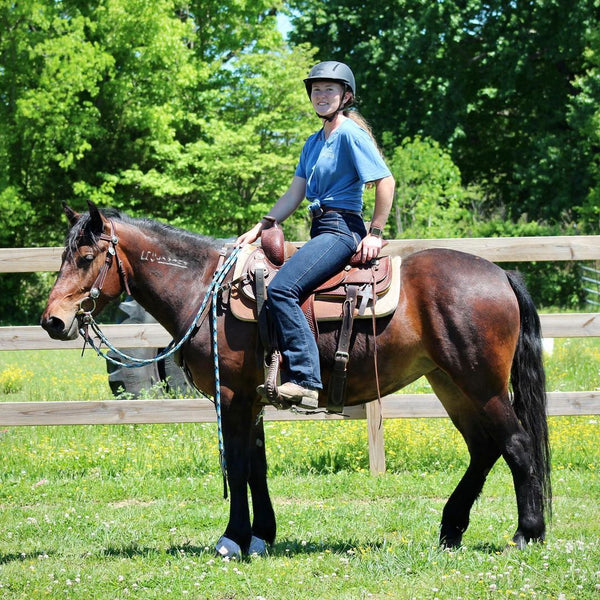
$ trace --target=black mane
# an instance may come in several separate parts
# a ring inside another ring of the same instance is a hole
[[[146,218],[134,218],[113,208],[104,208],[99,211],[104,217],[114,221],[130,224],[141,229],[153,232],[159,237],[167,239],[176,246],[190,246],[197,249],[208,248],[206,247],[219,249],[224,244],[224,240],[217,240],[210,237],[194,233],[171,225]],[[91,214],[87,212],[82,214],[78,220],[68,233],[65,245],[68,253],[72,256],[76,253],[83,237],[87,243],[95,247],[100,239],[98,234],[91,229]]]

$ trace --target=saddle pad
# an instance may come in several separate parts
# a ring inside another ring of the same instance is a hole
[[[247,262],[249,258],[256,250],[256,246],[248,245],[243,248],[239,255],[234,270],[233,281],[241,282],[233,285],[229,293],[229,302],[232,313],[240,320],[249,321],[257,321],[256,301],[248,296],[246,287],[246,294],[242,289],[244,284],[240,281],[247,269]],[[391,257],[391,279],[384,292],[379,294],[375,306],[375,316],[379,317],[388,315],[394,312],[398,304],[400,292],[400,275],[401,257]],[[318,321],[341,320],[342,312],[343,297],[332,297],[317,296],[314,301],[315,315]],[[356,318],[372,318],[373,314],[372,300],[369,301],[363,313],[356,315]],[[358,303],[360,307],[361,301],[359,296]]]

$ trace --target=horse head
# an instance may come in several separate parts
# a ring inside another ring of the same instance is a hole
[[[96,315],[111,301],[119,297],[127,283],[125,272],[116,250],[118,241],[112,220],[104,215],[92,202],[88,201],[89,213],[79,214],[63,203],[64,211],[71,226],[66,242],[58,275],[41,318],[41,325],[52,338],[63,340],[74,339],[77,335],[79,327],[86,315]]]

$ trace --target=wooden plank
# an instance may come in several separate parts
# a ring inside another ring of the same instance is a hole
[[[41,349],[46,350],[76,348],[81,349],[83,344],[82,338],[78,337],[74,340],[66,341],[52,340],[40,326],[16,326],[14,327],[0,327],[0,350],[24,350]],[[600,337],[600,313],[570,313],[562,314],[540,314],[543,336],[550,338],[575,337]],[[119,348],[154,347],[165,347],[171,340],[170,336],[162,326],[155,323],[149,324],[136,324],[102,325],[102,330],[113,345]]]
[[[553,314],[544,314],[540,315],[543,337],[553,338],[574,337],[600,337],[600,313],[555,313]]]
[[[78,401],[31,402],[8,402],[0,403],[0,426],[68,425],[119,424],[182,423],[189,422],[216,422],[216,410],[211,400],[204,398],[192,399],[156,399],[134,400]],[[301,414],[290,411],[280,411],[272,407],[266,407],[264,417],[265,421],[328,420],[353,419],[366,419],[365,405],[347,408],[342,415],[329,414],[322,412],[311,414]]]
[[[414,252],[435,247],[449,248],[471,253],[495,262],[568,261],[591,260],[600,259],[600,236],[540,236],[532,237],[467,238],[390,240],[386,248],[386,252],[405,256]]]
[[[82,349],[83,339],[79,336],[73,340],[66,341],[54,340],[39,326],[20,326],[18,327],[0,327],[0,350],[30,350],[34,349],[55,350],[74,348]],[[102,330],[112,345],[119,348],[164,347],[171,341],[171,337],[161,325],[156,323],[146,324],[112,324],[102,325]]]
[[[183,399],[173,400],[158,399],[156,400],[118,400],[96,401],[32,402],[0,403],[0,425],[66,425],[111,424],[198,422],[214,422],[214,407],[211,402],[205,399]]]
[[[382,402],[374,401],[366,405],[369,453],[370,471],[372,475],[377,475],[385,473],[386,469],[385,448],[384,442]]]
[[[405,256],[416,251],[436,247],[450,248],[472,253],[496,262],[566,261],[600,260],[600,236],[539,236],[533,237],[464,238],[426,239],[411,239],[389,240],[386,249],[387,253]],[[42,247],[40,248],[0,248],[0,272],[18,272],[59,271],[63,247]]]
[[[446,417],[447,413],[437,398],[434,394],[395,394],[385,397],[383,405],[383,415],[385,419],[398,418],[413,418]],[[571,416],[594,415],[600,414],[600,391],[583,391],[581,392],[548,392],[548,416]]]
[[[40,247],[38,248],[0,248],[0,273],[5,272],[21,272],[58,271],[60,267],[62,255],[64,247]]]
[[[97,401],[33,402],[10,402],[0,403],[0,426],[67,425],[174,423],[193,422],[216,422],[216,414],[212,401],[202,398],[190,399],[117,400]],[[383,402],[383,419],[402,418],[448,417],[438,399],[432,394],[395,394],[384,397]],[[548,415],[600,415],[600,392],[596,391],[578,392],[552,392],[548,394]],[[272,407],[266,407],[264,421],[367,419],[365,405],[347,408],[342,415],[319,413],[305,415],[289,411],[279,411]],[[380,424],[377,416],[371,421],[374,427]],[[366,406],[378,406],[376,401]]]

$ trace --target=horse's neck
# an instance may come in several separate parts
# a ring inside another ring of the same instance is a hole
[[[129,240],[120,241],[127,258],[129,284],[133,297],[144,308],[175,338],[181,335],[189,325],[201,304],[218,262],[218,249],[193,238],[184,242],[170,238],[166,235],[162,238],[154,233],[142,231]]]

